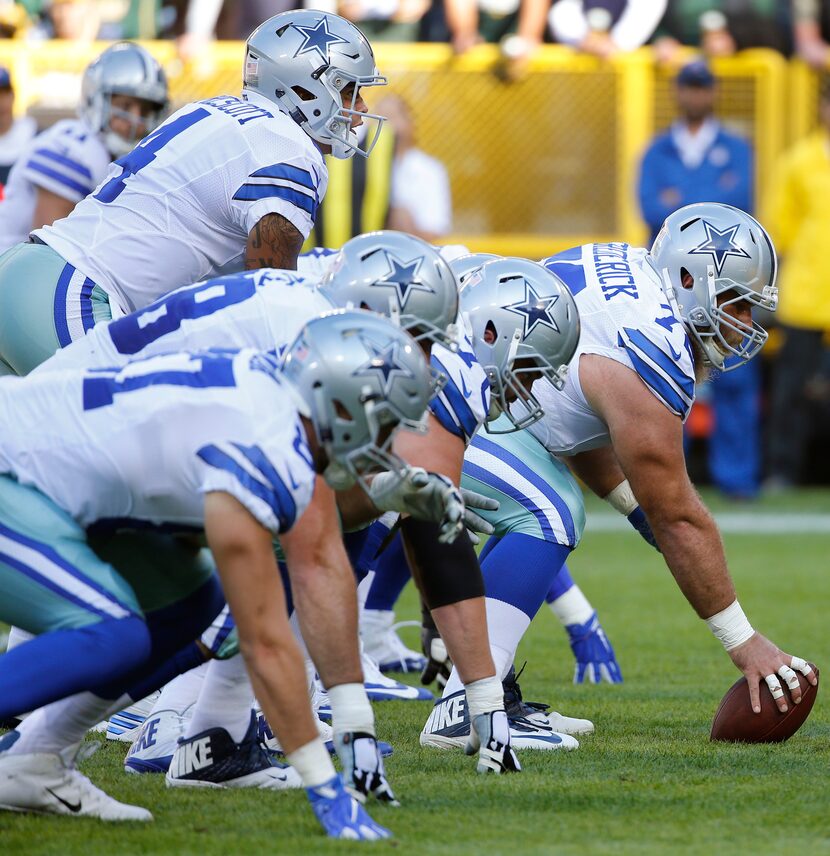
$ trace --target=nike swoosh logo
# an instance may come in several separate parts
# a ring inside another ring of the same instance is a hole
[[[298,490],[300,486],[296,481],[293,475],[293,473],[289,468],[288,473],[290,482],[293,490]]]
[[[669,350],[672,356],[676,360],[680,360],[682,356],[682,352],[675,352],[671,344],[666,337],[666,341],[669,347]]]
[[[469,399],[472,393],[467,387],[464,378],[462,374],[461,380],[462,392],[465,399]]]
[[[71,813],[77,813],[81,811],[82,805],[80,802],[76,804],[71,803],[60,796],[51,789],[46,787],[45,790],[68,809]]]

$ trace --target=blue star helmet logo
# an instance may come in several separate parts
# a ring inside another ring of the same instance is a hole
[[[356,377],[375,377],[379,379],[384,396],[388,396],[396,378],[401,377],[414,380],[415,374],[399,362],[399,353],[400,343],[396,341],[386,342],[381,346],[364,335],[359,336],[370,356],[369,360],[354,371],[352,375]]]
[[[348,40],[330,32],[327,26],[327,19],[323,16],[316,25],[312,27],[295,24],[294,28],[302,34],[304,40],[293,56],[297,57],[310,53],[316,53],[324,64],[330,64],[330,57],[329,46],[335,44],[348,44]]]
[[[560,334],[560,329],[551,315],[551,311],[559,299],[559,295],[547,296],[541,296],[535,292],[530,283],[525,280],[524,285],[525,289],[524,300],[505,306],[506,310],[523,315],[523,338],[527,337],[538,324],[544,324]]]
[[[424,260],[421,256],[405,262],[400,260],[388,251],[384,251],[388,263],[390,268],[383,278],[377,280],[373,284],[380,287],[391,287],[395,289],[399,310],[403,311],[413,290],[434,293],[434,289],[418,278],[418,272]]]
[[[735,237],[739,227],[738,223],[721,231],[707,221],[702,220],[706,233],[706,239],[700,244],[689,251],[690,254],[710,255],[714,261],[717,277],[721,275],[726,259],[731,256],[742,258],[750,258],[749,254],[735,242]]]

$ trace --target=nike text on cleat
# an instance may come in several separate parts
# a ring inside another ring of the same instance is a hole
[[[362,664],[366,694],[371,701],[388,701],[393,700],[416,701],[431,701],[434,697],[430,691],[422,687],[415,687],[393,680],[382,673],[373,659],[364,652],[362,656]]]
[[[129,743],[133,743],[141,727],[148,716],[161,692],[157,691],[112,716],[107,724],[107,739]]]
[[[167,773],[179,741],[183,737],[190,717],[193,705],[183,714],[170,710],[157,711],[150,716],[139,729],[135,739],[129,750],[124,762],[126,773]]]
[[[592,734],[595,730],[594,725],[590,720],[565,716],[555,711],[550,711],[547,704],[535,702],[524,702],[518,680],[524,668],[517,674],[512,665],[503,683],[505,711],[510,719],[523,719],[542,727],[549,728],[553,731],[561,734],[576,735]]]
[[[266,746],[268,750],[280,754],[284,754],[278,739],[274,734],[270,726],[261,710],[257,710],[257,730],[259,741]],[[316,722],[319,733],[329,753],[333,754],[335,751],[332,735],[332,729],[330,724],[318,718]]]
[[[365,651],[378,665],[381,672],[413,672],[420,673],[426,665],[427,660],[422,654],[408,648],[398,636],[397,628],[407,624],[420,624],[416,622],[404,622],[394,625],[394,612],[390,610],[381,610],[363,609],[360,619],[360,632]]]
[[[166,784],[171,787],[239,788],[252,788],[282,790],[301,786],[300,777],[292,767],[278,763],[258,741],[256,717],[252,711],[250,726],[240,744],[236,744],[224,728],[211,728],[178,743],[166,776]]]
[[[56,754],[15,754],[1,753],[0,758],[0,809],[23,812],[83,817],[95,817],[105,821],[152,821],[152,814],[144,808],[120,803],[92,784],[90,780]]]
[[[319,786],[306,788],[309,801],[316,817],[329,837],[340,839],[363,840],[378,840],[391,837],[391,832],[375,822],[357,800],[346,791],[339,777],[339,775]]]
[[[470,725],[465,692],[461,690],[439,700],[435,705],[420,735],[420,745],[446,749],[466,746],[470,731]],[[579,745],[578,741],[570,735],[554,731],[550,726],[522,717],[508,716],[510,731],[510,741],[514,749],[532,749],[543,750],[576,749]]]

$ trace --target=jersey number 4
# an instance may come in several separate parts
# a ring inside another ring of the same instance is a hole
[[[145,138],[129,153],[114,163],[122,169],[121,173],[107,181],[93,197],[104,203],[111,203],[121,194],[125,187],[126,180],[135,175],[142,169],[154,161],[159,150],[179,134],[210,115],[209,111],[201,107],[161,126]]]

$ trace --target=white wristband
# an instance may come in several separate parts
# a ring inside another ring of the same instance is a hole
[[[732,604],[723,610],[707,619],[706,622],[712,632],[722,643],[726,651],[730,651],[747,641],[755,632],[745,615],[739,603],[736,599]]]
[[[611,505],[617,511],[627,517],[636,509],[639,503],[635,497],[628,481],[624,480],[607,495],[603,499]]]

